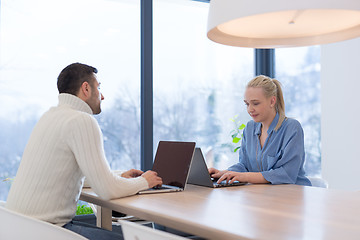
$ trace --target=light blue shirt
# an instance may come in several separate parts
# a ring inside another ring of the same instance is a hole
[[[268,130],[268,136],[262,149],[260,143],[261,127],[261,123],[254,122],[253,120],[248,122],[243,132],[243,136],[241,146],[239,150],[239,163],[235,164],[227,169],[231,171],[244,172],[260,172],[266,180],[273,184],[294,184],[311,186],[310,180],[305,177],[304,164],[305,157],[304,144],[304,137],[303,130],[300,123],[294,119],[286,118],[278,130],[276,132],[274,129],[277,124],[279,117],[277,113]]]

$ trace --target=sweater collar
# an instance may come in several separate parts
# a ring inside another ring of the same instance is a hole
[[[269,134],[274,130],[278,122],[279,118],[279,114],[277,112],[267,132]],[[261,133],[261,123],[256,123],[255,131],[255,135],[260,135]]]
[[[88,113],[89,114],[93,114],[93,113],[89,105],[81,99],[74,95],[66,93],[62,93],[58,95],[59,102],[59,106],[63,105],[67,105],[76,110]]]

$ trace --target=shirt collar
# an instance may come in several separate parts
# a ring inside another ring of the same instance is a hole
[[[81,99],[78,97],[74,95],[66,93],[62,93],[58,95],[59,102],[59,106],[63,105],[67,105],[76,110],[88,113],[89,114],[93,114],[93,113],[89,105]]]
[[[277,124],[279,119],[279,115],[277,112],[267,132],[269,134],[273,131]],[[260,135],[261,133],[261,123],[256,123],[255,131],[255,135]]]

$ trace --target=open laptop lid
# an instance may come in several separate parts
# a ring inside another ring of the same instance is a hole
[[[202,152],[200,148],[196,148],[195,151],[193,159],[191,164],[190,171],[187,183],[192,184],[210,187],[213,187],[213,181],[212,181],[204,158]]]
[[[208,170],[204,157],[200,148],[196,148],[193,159],[191,164],[190,171],[187,183],[197,185],[208,187],[216,188],[219,187],[225,187],[234,186],[245,185],[246,183],[235,181],[234,183],[230,184],[226,183],[226,181],[222,181],[224,182],[218,184],[216,181],[212,179],[208,171]]]
[[[158,175],[163,179],[163,184],[167,185],[174,186],[184,189],[188,176],[191,162],[194,154],[195,146],[195,142],[189,142],[167,141],[160,141],[157,150],[152,170],[158,173]]]

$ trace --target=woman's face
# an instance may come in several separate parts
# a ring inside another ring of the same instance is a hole
[[[249,114],[253,119],[256,122],[266,123],[270,124],[272,121],[276,113],[275,108],[276,97],[274,96],[266,98],[263,91],[264,90],[260,87],[250,87],[246,89],[245,94],[244,101],[247,107],[247,110]]]

